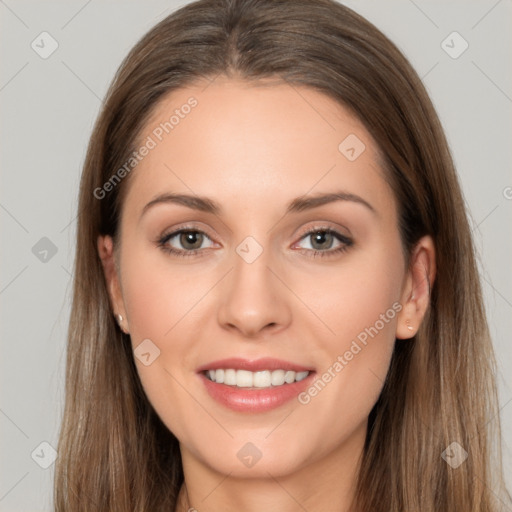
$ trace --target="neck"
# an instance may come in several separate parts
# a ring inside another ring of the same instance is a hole
[[[348,441],[323,457],[308,464],[304,464],[294,472],[281,475],[273,475],[271,467],[265,472],[269,477],[243,478],[218,472],[194,457],[184,446],[180,445],[182,454],[185,482],[180,491],[175,512],[236,512],[255,512],[263,510],[267,512],[295,512],[300,511],[317,512],[334,509],[338,512],[352,512],[351,505],[357,482],[357,476],[366,433],[366,424]]]

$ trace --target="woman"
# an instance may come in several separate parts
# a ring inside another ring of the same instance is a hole
[[[348,8],[329,0],[202,0],[181,8],[154,27],[128,55],[112,83],[91,139],[81,181],[74,294],[69,334],[66,403],[59,443],[55,485],[56,511],[242,510],[435,511],[497,511],[506,496],[500,462],[491,458],[493,441],[500,440],[493,358],[468,222],[458,180],[442,128],[420,79],[397,48],[375,27]]]

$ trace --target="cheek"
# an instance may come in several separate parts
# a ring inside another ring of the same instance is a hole
[[[193,283],[191,272],[187,273],[178,265],[172,265],[158,249],[127,241],[125,245],[125,255],[122,262],[123,282],[123,297],[126,310],[132,347],[135,351],[135,360],[138,373],[148,397],[158,411],[165,410],[170,402],[187,404],[191,399],[186,393],[182,395],[180,384],[184,382],[184,375],[194,365],[189,361],[197,361],[197,340],[200,340],[203,324],[195,316],[201,309],[202,304],[201,299],[212,285],[207,279],[207,275],[195,274]],[[137,359],[138,346],[149,347],[151,364],[143,365],[143,359]]]
[[[365,333],[369,329],[380,339],[394,340],[397,313],[401,308],[400,300],[403,275],[403,264],[400,254],[400,247],[397,242],[397,247],[376,246],[374,250],[356,251],[339,263],[328,268],[316,269],[314,273],[297,277],[295,289],[305,303],[318,317],[327,329],[321,329],[327,334],[323,337],[328,343],[331,353],[338,352],[349,346],[351,341],[360,335],[364,342]],[[375,334],[374,327],[380,332]]]
[[[326,283],[321,289],[312,287],[314,279],[310,276],[300,292],[329,330],[323,329],[321,346],[317,347],[325,363],[318,373],[316,382],[303,397],[302,404],[312,408],[318,421],[330,422],[340,432],[365,420],[379,396],[388,370],[395,342],[397,317],[403,306],[399,302],[403,273],[403,263],[400,257],[400,247],[397,243],[398,251],[382,249],[355,257],[331,273],[329,280],[315,281]],[[339,411],[338,415],[331,412]]]
[[[141,251],[138,255],[135,251],[123,263],[123,271],[126,278],[123,282],[123,293],[128,320],[132,347],[135,352],[135,361],[138,374],[148,400],[169,429],[181,439],[187,439],[195,429],[182,419],[201,412],[194,410],[195,403],[186,391],[186,373],[189,361],[195,350],[190,343],[190,337],[196,336],[189,329],[194,310],[193,306],[198,300],[198,289],[187,285],[191,282],[178,270],[171,272],[169,265],[161,265],[165,258],[156,261],[153,255]],[[145,343],[147,348],[139,353],[150,352],[150,362],[146,366],[143,359],[137,359],[138,347]],[[187,334],[183,335],[183,328]]]
[[[166,259],[165,254],[156,248],[134,243],[130,251],[127,244],[126,256],[122,263],[123,273],[123,296],[129,322],[130,332],[133,342],[147,338],[161,340],[168,338],[174,328],[193,306],[198,299],[197,295],[199,290],[190,285],[190,281],[179,265],[172,266]]]
[[[166,331],[171,328],[175,316],[174,311],[178,309],[178,301],[176,292],[172,287],[166,286],[162,280],[152,280],[151,271],[138,271],[130,280],[125,287],[124,293],[130,332],[133,342],[147,338],[152,339],[160,339]]]

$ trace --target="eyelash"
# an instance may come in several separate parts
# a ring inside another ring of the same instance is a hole
[[[347,237],[330,228],[324,227],[315,227],[302,235],[300,239],[301,240],[306,237],[320,232],[322,233],[331,234],[341,242],[343,242],[341,246],[335,249],[327,250],[323,251],[307,249],[303,249],[299,250],[300,254],[305,253],[314,258],[319,257],[323,258],[340,254],[348,250],[353,245],[353,241]],[[190,251],[178,250],[167,245],[167,242],[174,237],[183,233],[199,233],[204,235],[208,238],[211,238],[203,231],[190,227],[185,227],[167,234],[165,234],[158,240],[157,245],[165,252],[180,257],[188,257],[193,256],[202,251],[202,249],[195,249]]]

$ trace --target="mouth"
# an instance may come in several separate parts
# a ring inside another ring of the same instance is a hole
[[[253,372],[252,371],[229,368],[224,369],[212,369],[202,372],[206,378],[213,382],[239,388],[252,389],[264,389],[287,385],[302,381],[310,375],[311,371],[302,371],[298,372],[291,370],[278,369],[276,370],[265,370]]]
[[[196,370],[210,397],[222,405],[237,412],[258,413],[270,410],[280,406],[294,398],[311,384],[316,373],[314,369],[287,361],[268,358],[252,361],[236,358],[232,358],[208,363]]]

